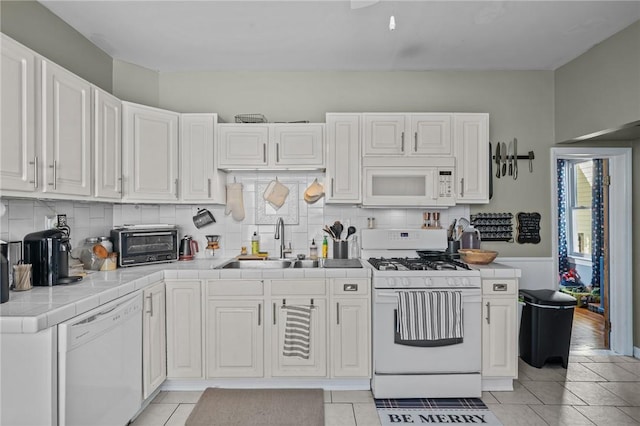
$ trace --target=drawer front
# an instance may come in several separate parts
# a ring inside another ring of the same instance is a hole
[[[264,295],[264,283],[260,280],[211,280],[207,282],[207,297],[220,296],[260,296]]]
[[[333,279],[331,289],[332,287],[332,294],[334,295],[347,296],[351,295],[358,296],[369,295],[370,281],[367,279],[347,279],[341,278],[339,279]]]
[[[327,285],[325,280],[311,279],[300,279],[298,280],[275,280],[271,281],[271,294],[275,296],[290,295],[326,295],[326,289]]]
[[[495,296],[504,295],[513,295],[517,294],[518,288],[518,281],[515,279],[482,279],[482,291],[484,295],[491,295]]]

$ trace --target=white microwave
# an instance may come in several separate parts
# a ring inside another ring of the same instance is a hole
[[[454,206],[456,202],[454,186],[455,174],[454,159],[442,158],[436,161],[440,164],[417,166],[413,165],[397,166],[364,166],[363,171],[363,206],[380,207],[443,207]]]

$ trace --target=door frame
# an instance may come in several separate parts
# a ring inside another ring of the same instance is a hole
[[[558,191],[557,178],[557,159],[580,159],[605,158],[609,160],[609,170],[611,178],[611,184],[609,188],[609,205],[616,209],[609,209],[609,259],[616,259],[609,266],[610,280],[609,297],[609,317],[612,325],[610,336],[610,350],[618,354],[633,356],[633,307],[632,290],[633,286],[632,275],[632,197],[628,196],[632,193],[632,148],[557,148],[551,149],[551,213],[552,247],[554,271],[558,271],[558,262],[557,195]]]

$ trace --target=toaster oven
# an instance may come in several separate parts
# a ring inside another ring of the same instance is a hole
[[[169,262],[177,260],[178,256],[178,234],[177,227],[172,225],[125,225],[111,230],[111,238],[114,244],[114,251],[118,252],[118,266],[123,267],[147,264]]]

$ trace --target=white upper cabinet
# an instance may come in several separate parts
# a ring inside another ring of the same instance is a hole
[[[324,168],[324,124],[280,123],[282,124],[219,124],[218,129],[218,167],[222,169],[319,169]]]
[[[225,185],[226,181],[225,175],[217,170],[214,159],[215,155],[214,142],[215,128],[217,124],[217,114],[180,114],[180,163],[181,201],[204,201],[211,203],[224,204],[226,199]]]
[[[36,91],[36,58],[33,52],[0,33],[1,52],[0,69],[1,104],[0,111],[1,115],[0,138],[0,190],[37,191],[42,183],[38,175],[39,157],[36,150],[35,125]]]
[[[452,155],[452,144],[451,131],[453,114],[447,113],[432,113],[410,114],[388,113],[364,113],[363,117],[364,125],[364,136],[363,147],[365,156],[409,156],[432,155],[448,156]]]
[[[485,113],[454,114],[454,131],[456,166],[458,181],[456,185],[456,198],[458,204],[489,203],[489,115]]]
[[[93,88],[93,149],[94,181],[94,195],[99,198],[120,199],[122,195],[121,138],[122,103],[119,99],[99,89]]]
[[[179,114],[174,112],[130,103],[123,101],[123,161],[124,199],[128,201],[179,201],[178,156],[178,134]]]
[[[361,114],[346,114],[332,113],[326,115],[326,129],[327,159],[325,191],[325,203],[341,203],[356,204],[361,202],[361,169],[360,132]]]
[[[91,85],[63,68],[46,60],[41,60],[42,85],[41,90],[42,147],[43,159],[43,191],[67,195],[90,196],[92,191],[91,186],[92,169],[91,164]]]

